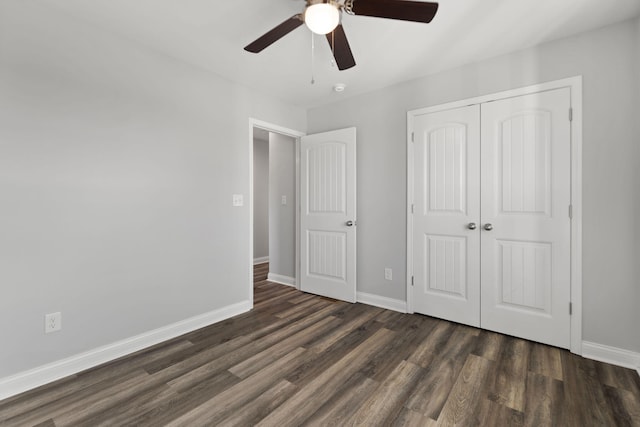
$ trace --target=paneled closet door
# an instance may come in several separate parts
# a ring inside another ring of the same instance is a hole
[[[481,253],[481,324],[483,328],[565,348],[570,348],[570,219],[569,215],[570,195],[570,90],[566,88],[486,103],[481,106],[482,128]]]
[[[457,109],[418,116],[414,118],[414,166],[413,263],[414,286],[413,291],[413,305],[416,312],[478,327],[480,323],[480,235],[479,231],[480,203],[480,107],[476,105]]]

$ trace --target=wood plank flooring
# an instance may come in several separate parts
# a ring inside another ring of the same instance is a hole
[[[352,425],[375,426],[434,426],[439,425],[486,426],[640,426],[640,378],[635,371],[589,360],[555,348],[420,315],[407,315],[360,304],[349,304],[298,292],[292,288],[266,281],[267,265],[255,267],[255,310],[185,335],[137,353],[0,402],[0,426],[247,426]]]

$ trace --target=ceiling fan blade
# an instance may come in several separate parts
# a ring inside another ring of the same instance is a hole
[[[352,11],[355,15],[376,17],[427,23],[431,22],[438,9],[438,3],[400,0],[353,0]]]
[[[342,25],[340,24],[335,28],[333,32],[326,34],[326,37],[333,52],[335,60],[339,70],[345,70],[351,68],[356,65],[354,58],[345,33]]]
[[[244,50],[253,53],[258,53],[275,42],[300,26],[304,23],[303,18],[301,14],[297,14],[283,22],[254,41],[245,47]]]

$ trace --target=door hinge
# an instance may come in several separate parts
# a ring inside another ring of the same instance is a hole
[[[411,134],[411,141],[414,142],[415,142],[415,135],[413,131]]]
[[[569,315],[572,315],[572,302],[570,302],[569,305]]]
[[[414,286],[414,276],[412,276],[411,279],[411,286]]]
[[[572,205],[569,205],[568,214],[569,212],[569,218],[572,219],[573,219],[573,209]]]
[[[571,107],[569,110],[569,121],[572,122],[573,120],[573,110]]]

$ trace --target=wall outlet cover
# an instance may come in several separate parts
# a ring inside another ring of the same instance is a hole
[[[45,333],[49,333],[54,332],[61,330],[62,326],[61,321],[61,312],[57,312],[55,313],[45,314]]]
[[[235,207],[239,207],[243,206],[243,195],[241,194],[233,194],[233,206]]]
[[[385,280],[392,280],[392,269],[390,268],[385,268],[384,272],[385,276]]]

